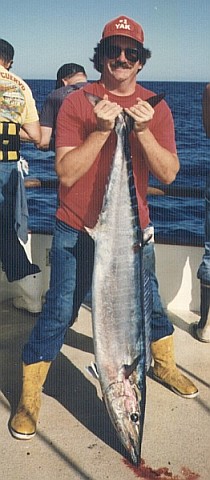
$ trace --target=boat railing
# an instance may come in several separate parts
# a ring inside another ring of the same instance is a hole
[[[168,185],[164,185],[158,186],[148,185],[147,196],[167,196],[180,198],[184,198],[205,199],[205,188],[198,188],[182,186]],[[59,185],[59,181],[57,178],[53,179],[47,179],[29,178],[25,178],[24,182],[26,188],[48,188],[53,190],[57,189]]]
[[[198,188],[172,185],[161,185],[157,187],[158,186],[149,185],[148,187],[147,194],[149,202],[150,203],[149,197],[154,200],[154,198],[162,197],[173,198],[190,198],[204,200],[205,198],[205,188]],[[27,189],[50,189],[55,192],[57,191],[59,184],[59,180],[56,178],[46,179],[32,178],[28,177],[30,178],[25,178],[24,182]],[[159,232],[156,236],[155,242],[161,244],[180,245],[200,247],[203,246],[204,242],[203,238],[192,239],[192,241],[180,239],[175,235],[170,237],[170,240],[163,235]],[[42,228],[40,231],[40,227],[38,228],[33,228],[31,233],[42,233],[42,235],[52,235],[52,229],[48,229]]]
[[[162,238],[159,231],[155,238],[156,248],[156,266],[157,276],[160,288],[160,294],[164,307],[170,310],[199,311],[200,305],[200,284],[197,278],[197,270],[200,264],[203,253],[203,247],[202,240],[197,239],[191,243],[180,238],[177,238],[176,232],[168,238]],[[51,246],[53,232],[43,226],[43,228],[33,228],[30,233],[29,249],[34,262],[40,265],[41,270],[44,272],[44,291],[47,291],[50,275],[50,269],[49,254]],[[172,185],[163,185],[159,186],[150,185],[148,188],[148,199],[149,203],[159,202],[161,198],[166,200],[171,198],[172,202],[178,198],[193,199],[197,198],[204,201],[205,197],[205,188],[183,187]],[[25,179],[25,187],[30,190],[30,195],[33,195],[32,189],[39,189],[42,196],[50,188],[53,194],[57,191],[59,183],[57,177],[45,180],[30,177]],[[8,286],[6,285],[5,290],[8,296]]]

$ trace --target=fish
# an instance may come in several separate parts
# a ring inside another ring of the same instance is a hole
[[[145,100],[153,107],[155,107],[163,98],[164,100],[165,94],[163,91],[162,93],[160,93],[150,97],[147,99]]]
[[[132,462],[137,466],[140,462],[146,399],[146,374],[151,364],[150,337],[152,306],[152,297],[149,274],[144,268],[143,261],[143,250],[144,246],[143,237],[138,218],[138,210],[129,144],[129,116],[122,112],[117,118],[115,124],[115,130],[117,138],[116,148],[113,156],[111,169],[104,196],[102,208],[97,223],[93,229],[85,228],[95,242],[94,265],[92,284],[92,319],[94,350],[97,374],[101,388],[103,400],[112,423],[122,444],[129,455]],[[93,104],[99,100],[86,93],[88,100]]]

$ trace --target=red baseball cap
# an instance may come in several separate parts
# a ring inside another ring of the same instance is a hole
[[[126,36],[135,40],[143,44],[144,42],[144,33],[142,28],[140,24],[137,23],[133,20],[123,15],[111,21],[105,25],[102,35],[102,40],[112,36],[120,35],[121,36]]]

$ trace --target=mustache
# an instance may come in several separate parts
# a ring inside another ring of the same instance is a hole
[[[118,60],[114,62],[112,62],[112,67],[117,68],[118,68],[121,67],[119,68],[129,69],[130,67],[127,62],[122,62]]]

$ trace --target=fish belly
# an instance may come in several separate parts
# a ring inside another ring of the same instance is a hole
[[[146,315],[149,319],[145,326],[145,306],[149,312],[149,283],[143,268],[141,247],[134,249],[135,235],[127,174],[126,162],[120,147],[116,152],[102,213],[99,220],[95,241],[95,258],[93,278],[92,299],[93,332],[96,361],[102,392],[113,382],[119,380],[123,365],[131,366],[138,358],[137,379],[139,386],[144,383],[146,363],[150,363],[149,346],[149,324],[150,314]],[[146,297],[148,302],[143,302]]]

